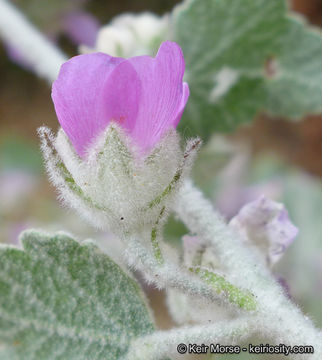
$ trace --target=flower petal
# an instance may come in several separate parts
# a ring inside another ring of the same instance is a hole
[[[262,196],[256,200],[245,205],[234,218],[230,221],[229,225],[235,229],[241,236],[244,241],[249,243],[266,263],[271,266],[278,261],[297,236],[298,230],[293,224],[289,218],[288,213],[283,204],[273,201]]]
[[[132,138],[136,141],[144,152],[150,150],[160,139],[165,132],[172,127],[176,127],[180,119],[189,95],[188,85],[182,82],[185,66],[182,51],[176,43],[168,41],[161,45],[156,58],[145,56],[134,57],[129,60],[136,70],[141,81],[142,86],[142,90],[138,115],[135,124],[131,133]]]
[[[181,102],[176,115],[174,122],[174,126],[176,127],[179,123],[182,116],[183,112],[188,100],[190,93],[189,87],[187,83],[185,81],[183,84],[183,94]]]
[[[116,58],[100,53],[93,53],[74,57],[62,65],[58,78],[53,84],[52,95],[58,119],[62,127],[68,136],[79,155],[83,157],[87,149],[113,119],[126,128],[130,128],[135,121],[138,109],[138,101],[140,94],[140,81],[134,68],[129,62],[121,58]]]

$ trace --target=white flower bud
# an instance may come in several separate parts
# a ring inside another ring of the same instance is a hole
[[[95,49],[87,49],[83,47],[81,48],[81,52],[95,51],[102,52],[115,56],[128,57],[146,54],[152,55],[162,41],[168,37],[169,27],[169,16],[167,15],[160,17],[152,13],[146,12],[140,14],[123,14],[115,18],[108,24],[100,29],[97,38]]]

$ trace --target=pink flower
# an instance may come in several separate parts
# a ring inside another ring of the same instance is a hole
[[[62,66],[58,78],[53,85],[52,96],[61,127],[56,136],[46,127],[39,129],[47,170],[53,183],[59,190],[61,199],[69,206],[76,209],[82,216],[98,228],[108,230],[122,236],[126,233],[134,233],[141,227],[154,226],[167,214],[184,179],[188,174],[201,142],[199,138],[188,140],[184,150],[180,147],[180,139],[175,129],[179,122],[189,95],[188,85],[182,81],[185,67],[182,51],[176,43],[166,42],[161,45],[157,57],[143,56],[126,59],[111,56],[101,53],[86,54],[72,58]]]
[[[84,157],[88,149],[112,121],[120,125],[126,132],[143,154],[148,153],[168,130],[177,126],[181,117],[189,95],[188,85],[182,81],[185,67],[182,51],[176,43],[167,41],[162,44],[155,58],[147,56],[140,56],[127,59],[112,57],[102,53],[96,53],[77,56],[71,59],[62,66],[58,78],[53,85],[52,96],[59,122],[79,155]]]

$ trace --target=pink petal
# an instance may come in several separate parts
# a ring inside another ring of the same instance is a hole
[[[129,62],[121,58],[114,58],[108,55],[99,53],[76,56],[62,65],[58,78],[53,84],[52,95],[58,119],[62,127],[68,136],[79,155],[84,156],[87,149],[100,133],[104,130],[111,120],[115,120],[126,128],[131,128],[137,115],[140,92],[140,82],[135,70]]]
[[[179,123],[181,118],[188,100],[190,93],[189,87],[187,83],[185,81],[183,84],[183,94],[181,102],[177,112],[176,118],[175,118],[174,122],[175,128]]]
[[[142,90],[138,115],[135,122],[132,126],[131,136],[144,152],[150,150],[160,139],[167,130],[178,125],[189,95],[189,89],[187,84],[182,82],[185,66],[182,51],[176,43],[168,41],[161,45],[156,58],[145,56],[134,57],[129,60],[136,70],[141,81]]]

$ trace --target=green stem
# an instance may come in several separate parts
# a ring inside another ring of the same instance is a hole
[[[164,260],[160,246],[158,240],[158,230],[160,221],[165,211],[165,207],[163,207],[160,213],[155,225],[152,229],[151,234],[151,240],[153,252],[155,258],[158,262],[160,265],[164,264]]]
[[[207,269],[199,267],[190,267],[189,270],[197,275],[208,284],[219,294],[224,293],[227,297],[230,302],[237,305],[241,308],[252,311],[252,310],[256,310],[257,304],[255,298],[253,294],[246,290],[242,290],[229,282],[223,277]]]

